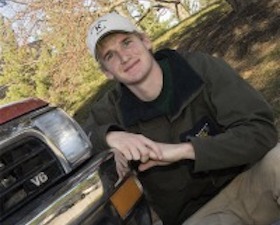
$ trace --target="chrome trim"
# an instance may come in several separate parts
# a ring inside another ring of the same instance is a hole
[[[60,162],[66,174],[73,170],[65,157],[61,151],[40,131],[35,128],[27,128],[21,130],[14,135],[10,136],[6,139],[5,140],[0,142],[0,150],[3,146],[3,148],[20,140],[25,138],[26,137],[36,137],[42,141],[47,145],[48,145],[57,158]]]
[[[81,217],[86,213],[84,212],[96,205],[101,198],[104,192],[101,180],[99,176],[97,170],[91,174],[84,180],[77,184],[75,186],[62,196],[56,199],[45,209],[39,214],[35,217],[29,221],[24,224],[29,225],[33,225],[38,224],[42,225],[49,224],[56,225],[67,224],[71,224],[76,221],[81,219]]]
[[[85,221],[90,221],[90,224],[94,224],[92,220],[99,212],[100,207],[104,207],[108,202],[108,198],[114,190],[114,184],[117,179],[112,177],[110,166],[113,162],[113,155],[107,152],[103,152],[90,160],[77,171],[73,173],[65,180],[61,182],[22,208],[10,217],[3,221],[3,225],[60,225],[89,224]]]

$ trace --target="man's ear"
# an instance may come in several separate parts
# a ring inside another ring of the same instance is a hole
[[[109,71],[103,66],[101,66],[101,69],[102,71],[108,79],[113,80],[114,78],[113,74]]]

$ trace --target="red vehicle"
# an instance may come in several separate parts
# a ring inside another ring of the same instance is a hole
[[[0,224],[6,225],[27,224],[72,224],[113,225],[151,225],[151,219],[149,207],[144,197],[142,188],[136,177],[131,174],[122,179],[118,178],[112,153],[108,150],[95,155],[91,145],[86,135],[77,123],[62,110],[39,99],[30,98],[22,101],[0,106]]]

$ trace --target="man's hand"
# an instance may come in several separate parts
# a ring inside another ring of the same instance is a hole
[[[128,163],[128,161],[120,151],[116,149],[115,149],[110,150],[114,153],[114,158],[116,165],[116,169],[120,179],[121,179],[128,173],[130,169]]]
[[[106,137],[106,141],[111,148],[115,149],[114,151],[119,154],[122,154],[126,160],[132,160],[141,161],[141,164],[139,166],[139,171],[143,171],[148,169],[154,166],[159,166],[168,165],[174,162],[179,161],[183,159],[195,159],[195,153],[192,144],[190,143],[168,144],[155,142],[149,139],[142,135],[138,134],[130,133],[122,131],[114,131],[108,133]],[[121,171],[125,169],[121,167],[125,164],[121,163],[119,167],[122,168]],[[127,161],[125,166],[127,166]],[[116,159],[117,153],[115,157]]]
[[[161,160],[162,158],[162,151],[160,150],[160,146],[156,144],[157,143],[153,141],[140,134],[128,133],[129,132],[119,131],[112,131],[107,134],[106,139],[106,140],[108,144],[111,148],[119,150],[125,157],[128,160],[139,160],[143,163],[147,162],[150,158],[156,160]]]
[[[146,162],[140,164],[138,169],[140,170],[138,171],[143,171],[155,166],[162,166],[171,164],[171,163],[179,161],[185,159],[195,159],[195,153],[193,147],[191,143],[168,144],[163,143],[156,143],[159,147],[162,154],[162,159],[160,160],[156,159],[152,157]]]

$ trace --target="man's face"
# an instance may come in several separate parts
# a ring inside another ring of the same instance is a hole
[[[98,52],[98,58],[102,66],[104,72],[109,79],[115,79],[127,85],[136,85],[144,80],[150,73],[152,69],[155,62],[154,58],[150,52],[152,46],[150,41],[147,37],[143,35],[139,35],[132,33],[115,33],[109,35],[102,39],[99,45]]]

